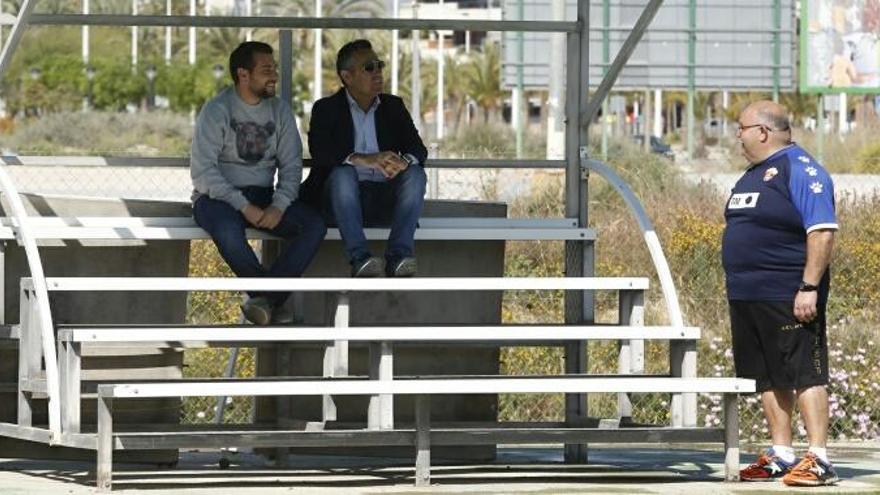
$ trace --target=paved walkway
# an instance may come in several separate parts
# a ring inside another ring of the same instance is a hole
[[[127,494],[230,494],[243,495],[287,492],[325,494],[380,493],[490,493],[494,494],[521,493],[561,494],[580,493],[670,494],[761,493],[788,490],[782,483],[724,483],[722,478],[720,450],[664,449],[656,446],[625,448],[591,447],[589,465],[563,465],[559,448],[500,448],[497,461],[487,465],[436,466],[432,472],[432,487],[416,488],[412,486],[412,460],[295,456],[291,458],[297,470],[279,470],[268,467],[261,457],[250,454],[236,454],[231,457],[233,466],[225,470],[217,468],[219,453],[184,453],[176,469],[162,469],[141,465],[118,465],[114,480],[114,491]],[[0,495],[20,494],[37,495],[94,493],[92,463],[67,461],[34,461],[15,459],[0,459]],[[830,449],[842,481],[835,487],[799,490],[814,493],[880,494],[880,444],[857,444]],[[751,455],[743,455],[743,463],[753,460]]]

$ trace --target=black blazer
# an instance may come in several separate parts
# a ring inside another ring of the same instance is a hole
[[[301,199],[314,205],[320,205],[324,184],[333,167],[342,165],[346,157],[354,151],[354,126],[345,89],[341,88],[336,94],[317,100],[312,109],[308,139],[312,162],[312,167],[308,177],[300,189]],[[401,98],[390,94],[379,94],[380,103],[375,112],[375,125],[379,150],[413,155],[423,165],[427,157],[427,151]]]

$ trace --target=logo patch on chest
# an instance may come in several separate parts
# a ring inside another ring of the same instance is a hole
[[[728,209],[736,209],[755,208],[760,194],[756,192],[754,193],[741,193],[733,194],[730,199],[728,205]]]
[[[764,182],[767,182],[773,179],[779,172],[777,168],[775,167],[770,167],[764,172],[763,179]]]

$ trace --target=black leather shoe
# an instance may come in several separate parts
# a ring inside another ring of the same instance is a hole
[[[380,277],[383,273],[385,267],[385,263],[383,259],[378,257],[369,257],[359,262],[356,262],[353,266],[351,272],[351,277],[361,278]]]
[[[291,305],[286,304],[286,300],[281,303],[274,306],[271,315],[271,324],[284,325],[289,325],[293,323],[295,319],[295,311]]]
[[[390,277],[412,277],[416,275],[418,267],[416,257],[404,257],[387,264],[386,275]]]

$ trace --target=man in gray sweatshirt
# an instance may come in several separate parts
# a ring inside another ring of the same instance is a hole
[[[194,187],[192,199],[194,220],[211,235],[222,257],[238,277],[298,277],[303,273],[315,254],[327,230],[320,214],[310,206],[298,200],[302,169],[302,143],[292,111],[287,102],[274,96],[278,76],[271,46],[260,42],[244,42],[230,54],[229,67],[234,85],[223,90],[203,107],[196,123],[191,152],[191,175]],[[292,317],[279,309],[287,299],[289,293],[252,292],[242,307],[245,317],[254,324],[289,323]],[[256,228],[267,231],[288,241],[286,247],[269,269],[263,267],[248,243],[245,234],[245,228]]]

